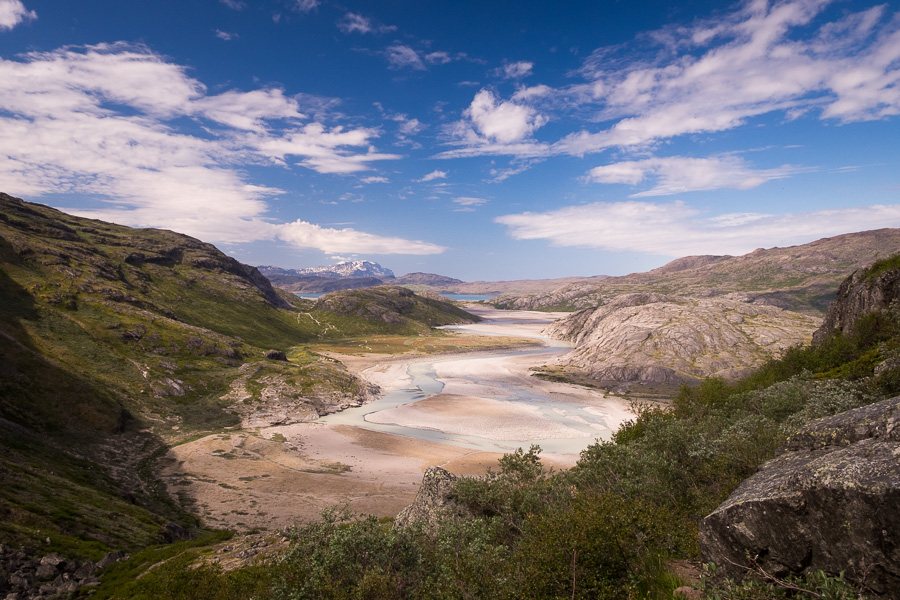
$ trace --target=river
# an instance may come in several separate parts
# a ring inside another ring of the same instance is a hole
[[[446,328],[474,334],[538,338],[544,346],[496,352],[482,352],[451,356],[421,357],[391,366],[381,365],[364,370],[361,375],[381,385],[385,393],[376,401],[324,417],[319,422],[331,425],[345,425],[488,452],[509,452],[538,443],[546,453],[557,455],[575,455],[597,439],[608,439],[619,423],[631,415],[620,399],[608,397],[600,390],[538,379],[530,375],[529,369],[550,363],[571,349],[570,345],[545,338],[539,331],[560,315],[525,311],[501,311],[479,307],[473,310],[485,319],[482,323]]]

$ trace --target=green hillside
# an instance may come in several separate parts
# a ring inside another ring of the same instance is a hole
[[[110,548],[134,549],[165,540],[164,525],[172,520],[186,529],[197,529],[196,520],[176,506],[154,480],[148,465],[170,445],[241,422],[223,397],[247,363],[253,363],[257,380],[269,374],[293,382],[299,394],[328,398],[332,392],[359,394],[364,387],[334,360],[327,360],[310,350],[310,343],[374,333],[430,335],[431,325],[465,321],[473,318],[452,305],[419,298],[404,290],[375,291],[356,300],[370,308],[362,313],[334,312],[327,302],[318,305],[275,290],[257,270],[228,257],[213,246],[170,231],[132,228],[76,217],[0,193],[0,473],[0,542],[31,545],[51,543],[92,558]],[[272,349],[288,354],[288,361],[266,359]],[[382,319],[400,309],[403,317]]]

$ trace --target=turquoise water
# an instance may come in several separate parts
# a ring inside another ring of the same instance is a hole
[[[468,294],[442,294],[443,297],[449,298],[453,300],[462,301],[484,301],[489,300],[497,296],[497,294],[484,295]]]
[[[458,301],[484,301],[496,297],[496,294],[485,295],[467,294],[442,294],[443,297]],[[324,293],[298,293],[300,292],[294,294],[300,298],[309,299],[317,299],[326,294]]]

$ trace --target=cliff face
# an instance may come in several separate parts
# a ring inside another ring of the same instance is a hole
[[[576,349],[560,358],[560,364],[578,369],[598,381],[676,383],[711,376],[733,379],[760,365],[768,357],[798,343],[807,342],[818,321],[814,318],[769,306],[749,304],[736,298],[688,299],[654,293],[642,293],[622,296],[599,308],[583,310],[553,324],[544,332],[551,337],[575,343]]]
[[[814,342],[818,343],[834,332],[850,333],[857,320],[865,315],[888,307],[893,300],[900,298],[900,269],[889,269],[873,275],[871,269],[858,269],[840,285],[836,298],[830,306],[822,325],[813,335]]]

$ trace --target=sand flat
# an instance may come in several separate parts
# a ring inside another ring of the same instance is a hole
[[[365,420],[376,423],[385,423],[440,431],[450,434],[473,436],[502,441],[516,441],[549,438],[589,438],[586,434],[546,418],[537,407],[511,402],[453,394],[438,394],[414,403],[367,415]]]

